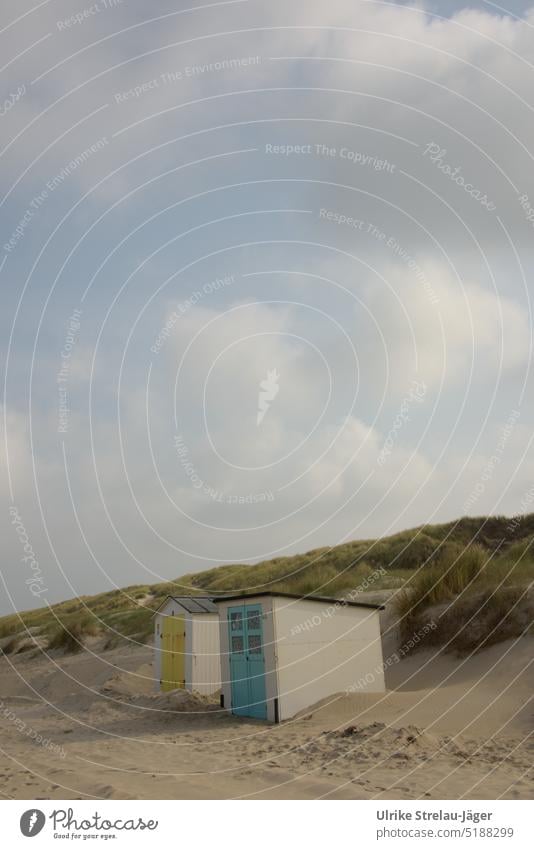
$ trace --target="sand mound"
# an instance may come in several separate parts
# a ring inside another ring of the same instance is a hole
[[[214,698],[200,695],[200,694],[181,689],[177,689],[169,692],[154,695],[151,701],[151,706],[160,709],[187,713],[218,709],[219,705],[218,701]]]
[[[333,740],[345,740],[348,746],[372,749],[378,741],[382,750],[385,742],[394,751],[401,751],[405,749],[411,749],[409,754],[435,752],[440,749],[447,748],[450,738],[441,738],[413,725],[399,728],[391,728],[382,722],[374,722],[368,725],[362,726],[349,725],[345,729],[333,731],[325,735]]]
[[[345,774],[352,764],[354,768],[359,764],[374,765],[383,764],[408,763],[415,765],[431,760],[455,765],[467,761],[475,752],[478,759],[492,762],[502,753],[488,746],[483,753],[479,752],[480,744],[473,740],[454,740],[449,737],[440,737],[416,726],[411,725],[399,728],[390,727],[382,722],[374,722],[367,725],[360,726],[350,725],[342,729],[323,732],[320,738],[294,750],[290,758],[293,767],[298,768],[312,763],[321,770],[328,768],[335,774]]]
[[[152,667],[150,663],[145,663],[130,672],[122,672],[109,678],[104,685],[100,688],[101,692],[109,695],[124,696],[135,696],[141,694],[150,694],[153,690],[153,678]]]

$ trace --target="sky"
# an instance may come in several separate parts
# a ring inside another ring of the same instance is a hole
[[[467,515],[519,514],[533,509],[532,291],[534,218],[534,8],[530,3],[399,3],[370,0],[175,3],[105,0],[77,3],[6,0],[0,13],[1,67],[0,124],[0,311],[3,376],[0,457],[1,530],[0,613],[42,606],[70,597],[167,579],[226,563],[254,562]]]

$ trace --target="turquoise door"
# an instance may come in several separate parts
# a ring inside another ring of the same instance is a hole
[[[259,604],[230,607],[228,611],[232,713],[239,715],[267,719],[265,675],[265,664],[262,615],[262,608]]]

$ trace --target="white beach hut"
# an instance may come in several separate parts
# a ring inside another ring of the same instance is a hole
[[[385,688],[379,613],[381,605],[311,596],[301,597],[283,593],[268,592],[256,595],[237,595],[214,599],[219,610],[222,688],[221,705],[234,714],[265,719],[275,722],[285,720],[329,695],[345,691],[383,692]]]
[[[182,688],[208,695],[220,690],[220,652],[218,611],[211,597],[199,596],[169,596],[160,606],[154,614],[154,676],[156,689],[165,691]]]

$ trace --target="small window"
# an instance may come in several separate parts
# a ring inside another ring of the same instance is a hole
[[[232,653],[242,654],[244,649],[244,644],[242,636],[232,636]]]
[[[241,631],[243,627],[242,616],[241,611],[235,611],[230,614],[230,618],[231,628],[232,631]]]
[[[248,612],[247,619],[247,624],[248,630],[261,630],[261,614],[259,610],[252,610]]]
[[[260,635],[249,635],[248,640],[248,648],[249,654],[261,654],[261,639]]]

